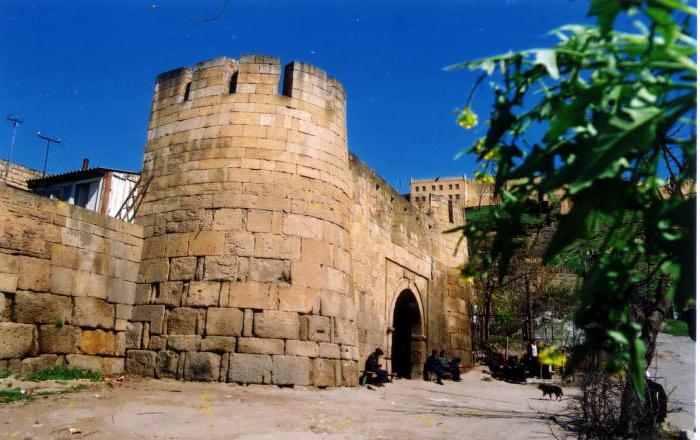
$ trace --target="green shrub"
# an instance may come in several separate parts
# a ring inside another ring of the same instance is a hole
[[[65,380],[88,379],[94,381],[100,381],[102,378],[101,374],[93,371],[67,367],[63,366],[59,366],[42,370],[30,374],[27,378],[27,380],[36,382],[50,380]]]
[[[662,331],[669,334],[676,336],[689,336],[689,328],[686,322],[681,320],[669,319],[664,321],[664,325]]]
[[[34,398],[25,392],[24,392],[19,388],[8,390],[0,390],[0,403],[9,403],[15,401],[26,400],[30,400]]]
[[[3,379],[8,377],[11,376],[12,373],[10,371],[6,370],[0,370],[0,379]]]

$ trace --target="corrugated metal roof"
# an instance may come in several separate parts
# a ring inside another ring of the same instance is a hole
[[[51,175],[45,177],[29,180],[28,184],[30,188],[44,187],[66,182],[86,179],[103,176],[108,172],[114,172],[138,175],[141,173],[126,170],[98,167],[94,168],[82,169]]]

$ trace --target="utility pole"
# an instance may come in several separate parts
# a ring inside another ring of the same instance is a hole
[[[46,176],[46,170],[50,145],[52,142],[58,144],[62,143],[60,138],[51,138],[43,135],[39,132],[38,131],[37,135],[39,138],[47,141],[45,160],[43,171],[43,176]]]
[[[21,124],[24,122],[18,118],[10,116],[7,116],[6,119],[8,121],[12,124],[13,128],[13,132],[8,154],[5,172],[5,182],[7,183],[9,177],[10,165],[12,157],[12,154],[15,142],[16,133],[17,125]]]

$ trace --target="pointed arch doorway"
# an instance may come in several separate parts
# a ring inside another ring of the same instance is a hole
[[[425,352],[425,341],[423,327],[422,309],[414,292],[409,289],[403,289],[395,300],[392,316],[391,355],[391,363],[392,371],[399,377],[408,379],[421,377]]]

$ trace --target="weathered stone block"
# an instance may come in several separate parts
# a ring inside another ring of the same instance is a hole
[[[300,256],[300,239],[295,237],[265,233],[255,233],[255,247],[254,256],[262,258],[272,258],[281,259],[298,260]]]
[[[339,359],[341,357],[340,348],[337,344],[325,343],[319,343],[319,356],[323,358]]]
[[[170,262],[170,271],[169,276],[170,280],[176,281],[180,280],[185,281],[193,280],[196,266],[196,257],[181,257],[177,258],[172,258]]]
[[[346,319],[354,320],[356,315],[356,307],[353,299],[349,296],[341,293],[326,291],[321,299],[321,314],[325,316],[329,316]]]
[[[254,314],[253,310],[245,309],[244,312],[244,323],[243,327],[242,336],[249,337],[253,337],[253,330]]]
[[[207,309],[206,334],[209,335],[232,336],[240,336],[243,328],[243,313],[241,310],[234,308],[212,308]]]
[[[72,306],[70,298],[65,296],[20,291],[16,293],[14,311],[16,321],[22,323],[57,323],[70,322],[72,314]]]
[[[115,318],[119,320],[131,320],[133,311],[133,306],[125,304],[115,304]]]
[[[205,260],[205,267],[204,278],[207,280],[235,280],[238,276],[238,261],[236,257],[231,255],[225,255],[223,256],[208,256]]]
[[[324,289],[326,282],[325,273],[321,264],[301,261],[292,261],[292,280],[293,284],[318,289]]]
[[[82,333],[79,345],[80,350],[85,354],[92,355],[116,355],[116,338],[114,333],[102,331],[103,330],[85,330]]]
[[[111,376],[123,374],[124,370],[124,358],[114,358],[74,354],[70,354],[66,356],[67,363],[71,367],[99,372],[107,376]]]
[[[184,373],[185,380],[204,381],[217,381],[219,377],[220,363],[221,359],[220,356],[213,353],[201,352],[191,352],[186,353]]]
[[[250,281],[267,282],[282,282],[287,283],[291,281],[291,263],[287,260],[252,258],[250,261],[249,270],[247,279]]]
[[[231,353],[229,359],[228,382],[267,384],[271,383],[271,379],[272,363],[271,356],[256,354],[251,354]]]
[[[299,314],[292,312],[284,312],[278,311],[266,310],[255,314],[254,321],[254,333],[257,337],[270,338],[297,339],[299,336]]]
[[[160,258],[156,259],[146,260],[141,264],[141,269],[143,273],[143,280],[145,283],[162,282],[167,281],[169,269],[169,262],[167,258]]]
[[[254,234],[245,232],[235,232],[233,233],[227,233],[225,247],[226,254],[235,255],[241,257],[253,256],[255,252],[255,239]]]
[[[243,353],[268,354],[284,354],[284,349],[285,345],[284,340],[278,339],[248,338],[242,337],[238,339],[238,352]]]
[[[357,362],[351,361],[341,361],[341,368],[342,386],[354,386],[358,385],[359,375]]]
[[[335,369],[337,361],[328,359],[315,358],[317,359],[313,359],[312,382],[313,385],[321,387],[329,387],[336,386],[336,374]]]
[[[214,306],[218,305],[221,283],[214,281],[194,281],[189,284],[189,288],[184,303],[189,306]]]
[[[109,329],[113,329],[114,325],[114,306],[100,299],[89,297],[76,297],[74,300],[73,317],[71,322],[76,325],[87,327]]]
[[[231,282],[229,288],[229,306],[234,307],[260,309],[272,309],[276,308],[277,299],[276,296],[276,287],[270,283],[248,282],[243,283]]]
[[[160,351],[166,349],[166,345],[167,337],[165,336],[150,336],[148,342],[148,349],[154,351]]]
[[[310,314],[320,314],[321,298],[318,290],[296,285],[287,285],[281,284],[278,289],[279,303],[279,310],[288,311]]]
[[[0,322],[0,359],[20,358],[29,355],[34,355],[37,351],[36,331],[34,325],[6,322]]]
[[[198,313],[196,309],[183,307],[178,307],[169,312],[168,319],[168,334],[175,335],[195,335],[197,326]]]
[[[338,318],[334,318],[334,330],[333,341],[337,343],[348,345],[357,345],[357,328],[356,324],[352,321],[347,320]]]
[[[183,282],[165,282],[160,284],[152,303],[173,306],[179,306],[181,303],[183,292]]]
[[[194,351],[198,349],[199,345],[200,337],[196,335],[169,335],[167,338],[167,348],[172,350],[179,351]]]
[[[346,360],[352,360],[357,361],[359,358],[359,351],[357,347],[353,346],[341,345],[340,348],[340,355],[341,359]],[[420,359],[418,362],[422,362]]]
[[[319,240],[323,239],[323,223],[321,220],[311,217],[296,214],[286,213],[283,220],[283,234],[292,235]]]
[[[303,238],[301,244],[301,259],[304,261],[329,265],[333,260],[333,247],[324,241],[307,238]]]
[[[24,256],[20,256],[18,261],[19,265],[18,279],[17,284],[17,289],[21,290],[44,291],[49,291],[51,284],[51,261],[46,259],[42,259]]]
[[[58,356],[55,354],[43,354],[38,357],[28,358],[23,359],[21,363],[21,374],[25,375],[45,369],[51,368],[59,365],[63,365],[63,358]]]
[[[126,367],[126,371],[131,374],[148,377],[152,377],[155,375],[156,361],[156,353],[151,351],[141,350],[131,350],[127,352]]]
[[[179,354],[172,351],[159,351],[156,358],[156,362],[155,373],[157,378],[176,378],[178,369]]]
[[[132,320],[136,322],[148,322],[150,325],[150,332],[154,334],[161,334],[165,312],[165,305],[138,305],[134,307],[133,312]]]
[[[312,341],[323,342],[329,342],[331,339],[331,321],[329,317],[314,315],[306,315],[304,320],[308,326],[307,331],[307,339]]]
[[[319,347],[318,343],[310,341],[286,340],[285,353],[288,355],[294,356],[319,357]]]
[[[125,345],[127,349],[137,349],[141,348],[141,343],[143,327],[143,323],[128,323],[126,331],[126,336]]]
[[[126,349],[126,333],[125,331],[115,332],[115,337],[116,347],[115,354],[120,357],[125,355]]]
[[[200,350],[213,352],[220,353],[234,352],[236,347],[236,337],[218,336],[208,336],[200,341]]]
[[[59,326],[53,325],[43,325],[39,327],[39,344],[41,353],[60,353],[64,354],[77,353],[81,337],[81,331],[79,327],[68,325]]]
[[[292,356],[272,356],[272,382],[279,385],[308,385],[310,377],[310,359],[306,357]]]
[[[223,253],[225,241],[225,233],[217,231],[199,231],[191,241],[189,245],[189,255],[198,256],[219,255]]]

